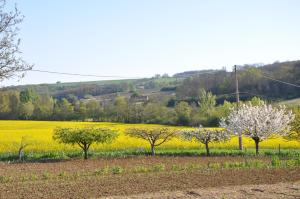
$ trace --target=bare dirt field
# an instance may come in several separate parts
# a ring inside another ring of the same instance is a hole
[[[126,196],[126,198],[136,199],[140,198],[149,199],[155,199],[174,198],[181,199],[185,198],[192,199],[244,199],[242,198],[249,199],[274,199],[278,198],[291,199],[300,199],[300,182],[293,182],[291,183],[264,184],[260,185],[241,185],[237,186],[217,187],[213,187],[198,189],[190,189],[183,191],[166,191],[162,192],[150,193],[136,195]],[[116,196],[112,197],[104,197],[110,199],[120,199],[125,197],[123,196]]]
[[[244,161],[244,157],[133,157],[131,158],[98,158],[85,161],[80,159],[48,163],[21,163],[16,164],[0,163],[0,198],[96,198],[105,197],[156,198],[214,198],[218,198],[218,194],[223,198],[262,198],[261,194],[265,194],[266,198],[300,198],[299,195],[300,168],[258,168],[236,169],[194,169],[201,165],[205,165],[213,163]],[[175,169],[180,165],[187,165],[185,170],[179,170]],[[268,161],[268,158],[260,158],[259,161]],[[273,197],[269,197],[272,191],[274,192]],[[155,168],[151,170],[147,170],[147,168]]]

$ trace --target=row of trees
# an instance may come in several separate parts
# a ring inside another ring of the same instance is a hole
[[[75,96],[70,96],[61,100],[55,99],[45,93],[39,95],[29,88],[23,91],[4,91],[0,93],[0,118],[5,119],[57,120],[79,120],[106,121],[113,122],[136,123],[149,123],[196,126],[200,124],[207,126],[216,126],[220,118],[226,116],[233,104],[228,102],[221,105],[216,106],[216,97],[209,92],[201,90],[198,99],[191,103],[184,101],[173,102],[176,103],[170,107],[166,101],[154,100],[142,103],[134,103],[120,95],[110,102],[104,103],[95,99],[78,100]]]
[[[221,128],[203,128],[203,127],[188,129],[181,131],[177,131],[173,128],[168,128],[164,127],[158,128],[131,128],[126,130],[126,135],[145,140],[149,143],[151,150],[151,154],[155,156],[155,147],[159,146],[168,141],[176,136],[180,136],[185,139],[190,140],[195,140],[205,145],[208,157],[210,154],[209,147],[209,143],[223,141],[230,139],[232,135],[243,135],[251,138],[254,140],[256,148],[256,154],[259,154],[259,143],[273,136],[284,136],[290,134],[290,125],[294,120],[295,115],[291,111],[287,111],[284,107],[274,107],[263,103],[259,105],[254,105],[250,104],[245,104],[237,111],[233,109],[227,118],[223,118],[220,123]],[[59,128],[54,131],[54,139],[66,144],[77,145],[83,150],[85,159],[88,157],[88,150],[92,143],[105,143],[113,141],[117,137],[118,133],[109,129],[97,128],[69,129],[71,128]],[[299,124],[298,124],[292,128],[298,128]]]

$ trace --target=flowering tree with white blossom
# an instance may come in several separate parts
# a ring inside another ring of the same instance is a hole
[[[226,131],[219,129],[207,128],[203,128],[201,125],[199,128],[195,128],[190,130],[188,130],[181,132],[183,138],[190,141],[195,139],[197,141],[205,145],[206,149],[207,156],[210,156],[209,145],[210,142],[215,142],[224,141],[230,139],[230,136],[228,131]]]
[[[226,119],[222,118],[220,122],[220,126],[224,128],[229,132],[233,133],[237,135],[243,134],[247,137],[253,138],[256,148],[256,154],[259,154],[259,143],[275,134],[283,136],[289,132],[290,128],[290,123],[294,120],[294,115],[291,111],[287,111],[283,105],[277,108],[270,105],[263,104],[255,106],[253,106],[250,104],[245,104],[237,111],[232,111]]]

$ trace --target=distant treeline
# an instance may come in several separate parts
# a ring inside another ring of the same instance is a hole
[[[92,121],[106,121],[113,122],[136,123],[151,123],[177,125],[186,125],[197,126],[200,124],[210,126],[217,125],[219,119],[227,115],[233,105],[227,101],[222,105],[216,106],[216,97],[209,92],[201,90],[197,103],[190,103],[183,101],[177,103],[172,107],[168,107],[165,103],[150,101],[139,103],[133,103],[129,100],[121,96],[116,97],[111,103],[105,104],[95,99],[89,99],[79,100],[76,98],[69,100],[65,98],[59,99],[55,99],[48,95],[38,95],[33,90],[28,89],[24,91],[4,91],[0,92],[0,119],[13,119],[36,120],[69,120]]]
[[[175,77],[161,76],[157,76],[153,78],[125,81],[122,80],[107,84],[85,84],[76,86],[76,83],[49,85],[26,86],[10,88],[3,88],[0,92],[0,119],[20,119],[43,120],[84,120],[118,122],[133,123],[152,123],[178,125],[185,125],[196,126],[200,124],[207,126],[213,126],[217,125],[220,118],[226,116],[235,101],[235,78],[233,72],[228,72],[225,70],[206,71],[202,73],[195,71],[183,74],[188,78],[182,78],[179,73]],[[260,67],[254,66],[243,66],[238,68],[238,74],[240,93],[240,98],[245,101],[250,100],[256,96],[270,101],[295,98],[300,96],[300,88],[271,80],[271,78],[290,83],[300,85],[300,61],[277,63]],[[97,98],[93,97],[112,93],[114,95],[107,98]],[[124,96],[118,96],[117,92],[123,92],[128,93]],[[158,94],[154,97],[147,97],[154,91]],[[140,101],[130,99],[139,96],[143,99]]]

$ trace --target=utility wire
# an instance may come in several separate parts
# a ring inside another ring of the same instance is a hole
[[[134,77],[122,76],[118,76],[110,75],[112,76],[100,75],[85,74],[73,73],[61,72],[55,71],[41,70],[37,69],[33,69],[27,72],[29,72],[33,71],[34,72],[47,73],[52,74],[67,75],[74,76],[91,77],[108,78],[120,78],[125,79],[123,78],[134,79],[142,79],[147,77]],[[198,73],[196,75],[210,74],[214,74],[215,73],[220,72],[220,70],[215,70],[217,71],[210,71]]]
[[[267,79],[278,82],[284,84],[291,86],[293,86],[299,88],[300,88],[300,85],[295,84],[288,82],[282,80],[276,79],[267,75],[266,76],[264,72],[262,72],[261,76]],[[252,71],[247,70],[249,73],[254,74],[250,72]]]
[[[110,75],[112,76],[98,75],[85,74],[73,73],[59,72],[55,71],[41,70],[35,69],[33,69],[29,71],[30,73],[30,71],[44,73],[54,74],[65,75],[75,76],[90,77],[108,78],[120,78],[137,79],[142,79],[142,77],[130,77],[120,76],[116,76]]]
[[[280,80],[267,76],[263,74],[262,73],[262,77],[275,81],[281,83],[292,86],[300,88],[300,85],[298,85],[291,83]]]

